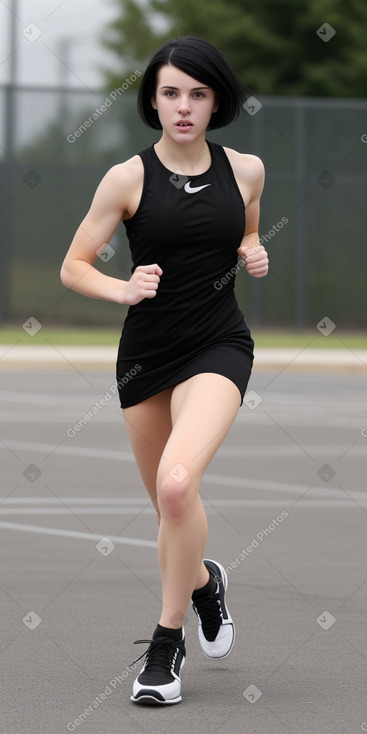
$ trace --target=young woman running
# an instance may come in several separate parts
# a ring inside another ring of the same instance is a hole
[[[258,237],[259,202],[264,182],[264,169],[260,158],[206,141],[206,131],[230,124],[240,112],[246,95],[224,58],[212,45],[198,38],[184,37],[167,42],[152,58],[142,78],[137,107],[146,125],[163,132],[158,141],[125,162],[110,169],[98,187],[90,209],[75,236],[60,271],[63,284],[87,296],[129,305],[120,341],[117,360],[117,380],[123,415],[137,466],[156,511],[159,525],[158,552],[162,585],[162,615],[146,650],[142,668],[133,685],[132,701],[171,704],[181,701],[180,672],[186,657],[183,620],[191,598],[198,620],[199,641],[204,653],[213,659],[226,657],[234,644],[235,628],[226,603],[227,576],[221,563],[203,558],[207,537],[207,519],[199,493],[200,479],[230,428],[243,401],[252,367],[254,342],[233,294],[238,254],[250,275],[259,279],[268,273],[268,256]],[[109,241],[122,219],[126,228],[133,262],[132,275],[128,281],[106,276],[93,267],[99,248]]]

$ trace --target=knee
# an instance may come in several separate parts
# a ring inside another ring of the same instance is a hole
[[[191,482],[185,479],[178,483],[175,479],[168,475],[160,482],[157,491],[157,495],[159,510],[161,516],[178,522],[184,518],[189,510],[198,493],[196,489]]]

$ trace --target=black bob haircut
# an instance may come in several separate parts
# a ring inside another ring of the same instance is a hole
[[[184,36],[166,42],[152,57],[144,73],[139,90],[137,103],[139,114],[146,125],[154,129],[162,129],[157,112],[152,106],[151,97],[155,95],[158,72],[163,65],[171,65],[181,70],[201,83],[211,87],[216,94],[219,104],[217,112],[213,112],[207,130],[223,127],[231,123],[239,114],[246,99],[246,91],[220,52],[211,44],[200,38],[188,36]]]

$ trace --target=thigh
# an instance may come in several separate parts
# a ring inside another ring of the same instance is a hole
[[[123,409],[123,415],[130,442],[141,477],[155,507],[158,511],[156,500],[156,482],[157,472],[162,453],[167,442],[172,429],[172,424],[170,408],[170,401],[173,388],[169,388],[133,406]]]
[[[174,387],[171,398],[172,431],[164,449],[158,472],[158,479],[163,480],[176,464],[182,465],[191,475],[192,480],[197,487],[203,473],[227,434],[236,416],[241,403],[241,395],[237,386],[229,379],[219,374],[213,373],[202,373],[194,376]]]

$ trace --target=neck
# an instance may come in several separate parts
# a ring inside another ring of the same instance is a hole
[[[205,171],[209,168],[211,159],[209,148],[205,139],[205,134],[193,142],[186,144],[178,144],[163,132],[162,137],[154,147],[158,156],[163,164],[170,170],[189,175],[194,175]]]

